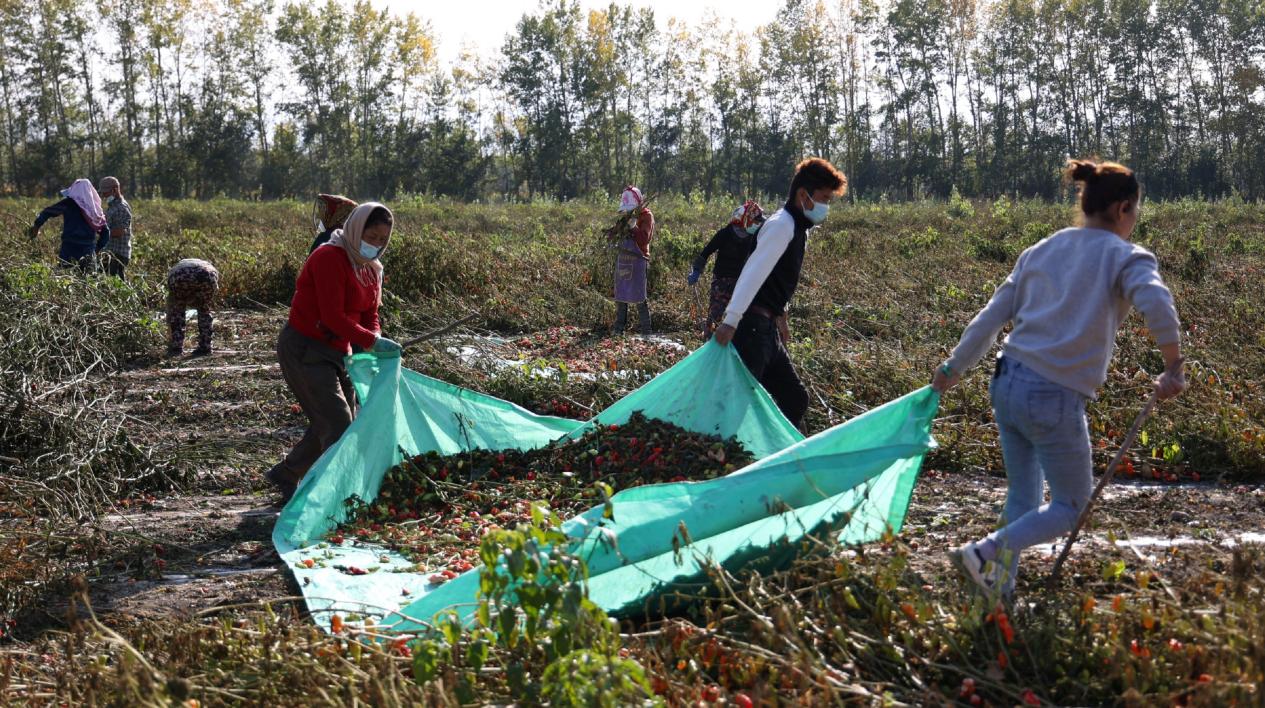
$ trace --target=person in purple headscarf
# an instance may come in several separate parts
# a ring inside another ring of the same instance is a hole
[[[91,273],[97,270],[97,255],[108,243],[110,234],[99,195],[88,179],[76,179],[70,187],[60,192],[63,199],[41,211],[28,232],[32,240],[37,236],[42,225],[51,218],[60,216],[63,221],[60,250],[58,256],[60,265],[67,268],[76,267],[82,272]]]

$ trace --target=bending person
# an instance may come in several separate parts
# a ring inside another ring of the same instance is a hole
[[[97,272],[97,255],[108,243],[110,234],[99,196],[88,179],[76,179],[70,187],[60,192],[63,199],[43,209],[28,232],[30,238],[34,239],[45,222],[54,217],[62,217],[61,243],[58,256],[60,266],[65,268],[76,267],[83,273]]]
[[[197,356],[209,355],[212,350],[213,320],[212,305],[218,289],[220,274],[211,263],[200,259],[182,259],[170,269],[167,276],[167,287],[168,291],[166,319],[170,335],[167,355],[173,357],[182,355],[185,335],[187,309],[195,309],[197,313],[199,343],[192,355]]]
[[[941,393],[954,386],[991,348],[999,332],[1010,322],[1014,327],[1005,340],[989,387],[1009,484],[1001,529],[951,552],[951,558],[964,575],[990,595],[1013,593],[1020,551],[1070,533],[1091,496],[1092,460],[1086,405],[1106,379],[1117,331],[1133,306],[1142,313],[1169,369],[1154,382],[1161,399],[1178,395],[1186,386],[1178,363],[1181,359],[1179,324],[1171,293],[1160,276],[1156,257],[1130,240],[1140,210],[1141,186],[1132,171],[1118,164],[1071,160],[1065,176],[1080,184],[1082,226],[1060,230],[1021,253],[1012,271],[987,304],[970,322],[948,360],[935,373],[932,386]],[[1051,502],[1043,505],[1043,480],[1050,486]]]
[[[312,464],[339,438],[353,420],[354,391],[344,363],[353,343],[367,350],[386,353],[401,351],[398,343],[381,336],[379,314],[383,268],[380,259],[389,242],[393,224],[393,214],[382,204],[370,202],[354,208],[343,229],[334,232],[330,241],[312,251],[298,275],[288,321],[278,337],[277,352],[282,374],[310,423],[303,436],[286,457],[265,474],[287,501]]]

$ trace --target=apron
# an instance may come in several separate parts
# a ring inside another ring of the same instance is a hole
[[[614,289],[614,298],[616,302],[635,304],[647,301],[648,261],[641,257],[641,251],[630,236],[621,242],[615,266]]]

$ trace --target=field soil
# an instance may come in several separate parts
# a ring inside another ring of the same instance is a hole
[[[279,510],[276,496],[261,475],[302,434],[304,420],[290,401],[273,354],[274,336],[284,323],[285,310],[264,311],[228,310],[217,313],[216,351],[210,356],[156,359],[110,377],[121,393],[119,412],[135,422],[139,438],[158,447],[173,446],[208,458],[189,494],[129,499],[98,521],[103,532],[141,539],[158,551],[142,563],[89,583],[94,610],[113,621],[198,616],[241,603],[296,598],[300,591],[272,548],[271,531]],[[1068,571],[1078,585],[1100,585],[1103,564],[1117,558],[1131,565],[1164,566],[1172,582],[1197,579],[1200,568],[1229,563],[1236,544],[1265,541],[1265,486],[1119,481],[1108,488],[1069,560]],[[903,534],[914,551],[910,564],[932,585],[960,582],[944,556],[946,550],[991,531],[1004,504],[1006,484],[1001,471],[947,472],[925,467],[914,493]],[[1043,581],[1059,545],[1027,553],[1019,587]],[[611,344],[595,334],[567,344],[571,355],[581,359],[600,359]],[[453,357],[470,356],[468,347],[451,347]],[[536,341],[529,334],[513,338],[524,343]],[[660,338],[670,348],[682,338]],[[49,615],[57,615],[65,606],[53,604]]]
[[[262,474],[301,437],[306,421],[280,376],[273,349],[310,239],[308,203],[135,202],[141,221],[128,280],[67,278],[50,266],[56,244],[0,228],[0,676],[0,703],[48,705],[399,705],[542,704],[550,669],[558,691],[599,688],[607,699],[657,697],[671,705],[891,704],[1256,705],[1265,692],[1265,316],[1265,205],[1187,200],[1147,204],[1133,240],[1154,251],[1178,304],[1191,389],[1157,410],[1077,543],[1058,588],[1044,588],[1059,545],[1031,549],[1023,558],[1016,604],[1004,610],[967,593],[944,552],[995,527],[1007,488],[982,365],[943,399],[934,432],[941,446],[928,455],[901,534],[863,547],[808,546],[792,566],[776,573],[717,574],[710,594],[675,615],[619,627],[578,613],[554,620],[567,631],[607,632],[600,648],[552,658],[543,640],[524,648],[512,630],[460,630],[403,644],[370,642],[358,627],[316,627],[269,538],[280,509]],[[545,413],[583,420],[626,395],[697,347],[697,305],[684,281],[691,262],[733,204],[680,199],[659,202],[650,283],[656,337],[610,337],[609,255],[598,235],[611,219],[610,205],[587,202],[469,205],[419,198],[397,205],[382,308],[385,331],[399,342],[472,314],[473,323],[405,352],[405,367]],[[1023,250],[1071,221],[1070,205],[1000,199],[988,202],[844,204],[814,233],[791,315],[791,354],[810,392],[809,433],[819,432],[922,386]],[[1089,413],[1097,471],[1109,461],[1162,365],[1142,318],[1133,314],[1121,329],[1110,373]],[[212,355],[164,358],[163,273],[184,257],[208,258],[222,273]],[[5,211],[34,215],[43,202],[8,199]]]

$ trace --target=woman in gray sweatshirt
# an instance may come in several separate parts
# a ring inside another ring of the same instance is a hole
[[[1132,170],[1116,163],[1070,160],[1065,175],[1080,186],[1081,226],[1059,231],[1024,251],[986,306],[970,322],[948,360],[935,372],[932,387],[943,394],[984,356],[1005,326],[1011,323],[989,387],[1009,483],[1002,529],[951,552],[951,558],[964,575],[990,594],[1013,592],[1019,553],[1026,548],[1053,540],[1071,531],[1092,493],[1092,456],[1085,406],[1105,380],[1118,329],[1133,306],[1142,313],[1169,369],[1154,382],[1161,398],[1176,396],[1186,387],[1181,367],[1179,323],[1172,296],[1159,274],[1156,256],[1129,240],[1138,218],[1142,190]],[[1043,481],[1050,486],[1051,502],[1043,505]]]

